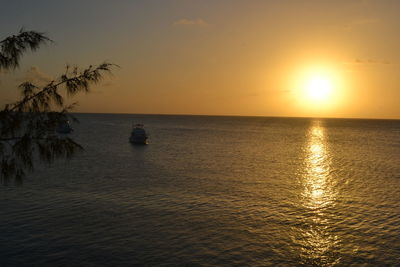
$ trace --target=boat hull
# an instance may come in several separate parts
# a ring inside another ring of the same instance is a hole
[[[132,144],[139,144],[143,145],[147,144],[148,135],[147,134],[142,124],[136,124],[132,130],[129,140]]]
[[[148,144],[147,141],[147,137],[143,137],[131,136],[129,139],[130,143],[135,144],[145,145]]]

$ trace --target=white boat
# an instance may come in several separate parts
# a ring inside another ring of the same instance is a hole
[[[144,125],[142,124],[134,124],[131,133],[129,140],[131,143],[136,144],[147,144],[147,143],[148,136],[144,128]]]
[[[73,130],[73,129],[70,125],[69,121],[65,121],[65,122],[59,124],[56,129],[56,132],[62,134],[68,134],[72,132]]]

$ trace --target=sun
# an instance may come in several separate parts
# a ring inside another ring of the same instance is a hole
[[[341,67],[333,64],[318,64],[311,66],[297,66],[296,70],[294,70],[292,76],[289,75],[288,84],[291,93],[290,95],[290,99],[297,109],[298,107],[299,114],[306,114],[306,116],[323,116],[335,111],[344,105],[346,98],[345,82]]]
[[[323,76],[319,75],[313,75],[306,81],[305,88],[305,92],[307,96],[308,99],[312,101],[323,102],[328,101],[331,95],[333,87],[333,83],[331,79],[328,77]]]

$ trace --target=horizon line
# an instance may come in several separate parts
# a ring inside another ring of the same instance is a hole
[[[195,114],[183,113],[179,114],[169,113],[135,113],[115,112],[69,112],[75,114],[98,114],[121,115],[141,115],[164,116],[193,116],[216,117],[249,117],[272,118],[286,118],[309,119],[343,119],[366,120],[400,120],[400,118],[381,118],[377,117],[373,118],[363,117],[323,117],[303,116],[305,117],[299,116],[290,116],[268,115],[238,115],[232,114],[228,115],[210,114]]]

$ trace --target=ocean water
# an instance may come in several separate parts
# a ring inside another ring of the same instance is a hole
[[[244,117],[178,116],[78,114],[81,124],[72,126],[76,129],[72,137],[85,147],[85,151],[68,161],[60,160],[50,166],[39,166],[36,171],[25,179],[22,186],[0,186],[0,266],[261,266],[394,266],[400,264],[400,121],[387,120],[312,119]],[[144,123],[150,134],[149,146],[135,146],[127,142],[132,122]]]

